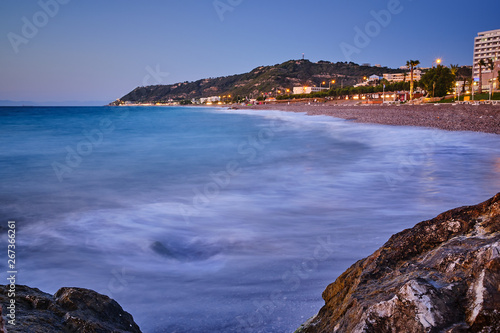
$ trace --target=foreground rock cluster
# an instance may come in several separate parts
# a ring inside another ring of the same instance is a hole
[[[75,288],[62,288],[53,296],[34,288],[18,285],[16,289],[16,326],[6,325],[8,332],[36,333],[53,332],[104,333],[108,332],[121,333],[129,332],[134,333],[141,333],[140,329],[129,313],[125,312],[117,302],[108,297],[87,289]],[[4,317],[7,313],[6,307],[9,302],[7,286],[0,286],[0,302],[4,310]]]
[[[355,263],[322,293],[325,305],[318,314],[296,331],[303,333],[330,332],[403,332],[411,333],[424,332],[500,332],[500,193],[491,199],[479,205],[454,209],[392,236],[388,242],[370,256]]]

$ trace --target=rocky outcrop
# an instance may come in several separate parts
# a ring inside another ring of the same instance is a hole
[[[5,319],[3,317],[3,309],[1,305],[0,308],[0,333],[5,333],[7,332],[5,326]]]
[[[327,332],[405,332],[409,333],[426,332],[500,332],[500,193],[491,199],[479,205],[454,209],[392,236],[388,242],[370,256],[355,263],[323,292],[324,306],[320,312],[296,331],[304,333]]]
[[[103,333],[107,332],[122,333],[128,332],[137,333],[141,332],[131,315],[123,310],[121,306],[115,301],[106,296],[97,293],[91,290],[76,288],[62,288],[53,296],[34,288],[18,285],[16,291],[15,327],[7,323],[7,329],[9,333],[16,332],[30,333],[55,332]],[[10,301],[8,297],[8,290],[7,286],[0,286],[0,303],[3,307],[5,317],[7,307]]]

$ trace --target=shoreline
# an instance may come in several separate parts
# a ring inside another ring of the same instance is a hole
[[[232,108],[255,110],[274,110],[290,112],[302,112],[308,115],[324,115],[348,120],[360,123],[368,123],[399,126],[409,126],[428,127],[451,131],[467,131],[480,132],[500,135],[500,105],[449,105],[445,104],[433,105],[411,105],[369,106],[313,104],[309,105],[305,104],[264,104],[266,105],[245,106],[233,105]]]

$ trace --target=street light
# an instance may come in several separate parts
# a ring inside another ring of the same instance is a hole
[[[278,98],[278,94],[280,94],[284,93],[288,94],[290,93],[290,89],[286,88],[287,89],[283,88],[281,89],[277,88],[276,92],[277,91],[276,97],[277,96]]]
[[[331,89],[331,84],[335,84],[336,81],[335,80],[331,80],[329,83],[329,89]]]
[[[492,96],[492,83],[493,79],[489,79],[489,84],[490,82],[489,87],[489,99],[491,102]]]
[[[460,83],[456,82],[456,91],[458,95],[458,100],[460,103],[460,93],[459,84]]]

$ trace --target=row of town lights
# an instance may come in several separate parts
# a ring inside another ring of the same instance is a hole
[[[437,58],[435,61],[436,64],[439,65],[441,64],[442,60],[441,58]],[[331,89],[331,85],[336,83],[336,81],[335,80],[331,80],[330,82],[329,80],[329,89]],[[323,85],[326,85],[326,81],[322,81],[320,85],[320,89]],[[368,79],[365,75],[363,78],[363,80],[367,80]],[[306,91],[307,87],[308,86],[304,86],[304,92]],[[288,89],[286,89],[286,92],[288,93],[291,91]],[[281,94],[281,90],[278,90],[278,93]]]
[[[329,83],[329,89],[331,88],[331,84],[335,84],[336,81],[335,80],[331,80]],[[320,85],[320,89],[322,86],[322,85],[326,85],[326,83],[324,80]]]
[[[441,58],[437,58],[434,62],[437,65],[435,66],[439,66],[442,62],[442,60]],[[331,89],[331,85],[336,83],[336,81],[335,80],[331,80],[330,82],[329,80],[329,89]],[[320,85],[320,89],[323,85],[326,85],[326,81],[322,81]],[[227,96],[222,96],[225,100],[226,97],[231,99],[231,95],[227,95]],[[287,89],[283,91],[287,93],[287,94],[290,93],[290,89]],[[283,90],[279,89],[277,90],[278,94],[281,94],[283,92],[281,91]],[[306,86],[304,86],[304,93],[308,87]],[[363,80],[367,80],[367,77],[365,76],[364,75]],[[222,97],[220,96],[219,96],[220,99]],[[474,84],[475,85],[476,85],[475,81]],[[458,88],[458,84],[457,82],[457,86]],[[264,93],[261,94],[264,95]]]
[[[330,82],[329,80],[329,89],[331,89],[331,85],[336,83],[336,81],[335,80],[331,80]],[[326,85],[326,81],[323,81],[322,83],[321,81],[320,88],[324,85]],[[305,92],[308,87],[306,86],[303,87],[304,91]],[[289,91],[289,89],[286,90]]]

